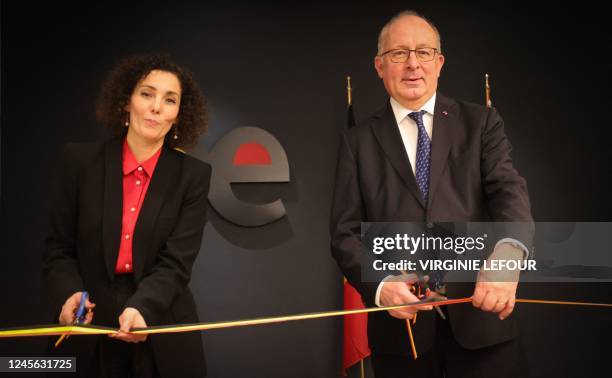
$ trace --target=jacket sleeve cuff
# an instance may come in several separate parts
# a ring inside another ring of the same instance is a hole
[[[513,246],[518,249],[522,250],[524,253],[523,259],[526,260],[530,258],[530,254],[529,251],[525,245],[521,242],[515,239],[511,238],[503,238],[496,243],[495,248],[497,248],[500,244],[505,243],[511,244]]]

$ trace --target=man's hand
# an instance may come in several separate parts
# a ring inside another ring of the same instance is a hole
[[[130,334],[129,331],[133,328],[146,328],[147,325],[144,319],[140,313],[137,309],[131,307],[127,307],[119,317],[120,329],[118,333],[114,334],[110,334],[109,337],[127,342],[136,343],[141,342],[146,340],[147,335],[142,335]]]
[[[59,317],[59,323],[63,325],[72,325],[76,318],[76,312],[80,304],[82,292],[77,292],[68,298],[62,307]],[[90,302],[88,298],[85,305],[86,311],[86,315],[85,320],[82,324],[89,324],[92,322],[94,314],[92,310],[95,306],[95,303]]]
[[[518,283],[516,282],[482,282],[479,280],[476,285],[474,293],[472,297],[472,305],[485,311],[499,313],[499,319],[503,320],[511,314],[515,305],[515,296]]]
[[[406,281],[399,282],[392,280],[383,283],[380,293],[379,301],[381,306],[392,306],[416,302],[422,299],[419,298],[410,291],[410,286],[417,283],[417,279],[410,279]],[[419,306],[407,307],[388,311],[391,316],[400,319],[412,319],[418,310],[432,310],[433,306],[429,305]],[[396,276],[399,278],[407,276]]]
[[[473,306],[484,311],[499,313],[499,319],[503,320],[509,316],[513,311],[515,305],[516,293],[520,272],[520,270],[489,271],[480,270],[472,299]],[[524,256],[524,252],[508,243],[502,243],[496,247],[495,251],[490,255],[489,260],[522,260]]]

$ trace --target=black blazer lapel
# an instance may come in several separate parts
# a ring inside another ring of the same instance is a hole
[[[437,95],[434,113],[431,160],[429,193],[428,200],[428,206],[429,208],[435,196],[436,190],[445,167],[447,163],[449,151],[454,138],[454,134],[458,125],[456,103],[452,100],[439,93]]]
[[[416,182],[409,159],[406,152],[390,103],[387,103],[386,109],[374,116],[375,119],[371,128],[382,149],[393,166],[402,179],[412,195],[417,199],[423,208],[425,208],[425,202]]]
[[[149,250],[150,241],[154,234],[156,223],[161,207],[168,192],[174,183],[178,182],[180,170],[180,162],[177,156],[164,146],[161,153],[152,178],[150,183],[135,226],[132,252],[133,256],[134,270],[134,275],[137,282],[142,277],[144,266]]]
[[[105,147],[105,163],[104,168],[105,172],[104,189],[103,235],[103,245],[105,261],[110,281],[114,279],[115,268],[119,250],[121,234],[122,220],[123,180],[122,165],[122,138],[117,138],[108,142]]]

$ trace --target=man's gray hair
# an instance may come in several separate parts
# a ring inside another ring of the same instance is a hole
[[[422,15],[417,12],[413,10],[406,10],[398,13],[394,16],[384,25],[379,34],[378,41],[378,55],[384,52],[383,49],[383,45],[388,33],[390,27],[394,23],[399,19],[408,16],[413,16],[418,17],[424,20],[431,26],[435,33],[438,41],[438,52],[442,54],[441,43],[441,39],[440,34],[436,26],[432,22]]]

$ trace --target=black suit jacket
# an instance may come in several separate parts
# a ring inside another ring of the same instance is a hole
[[[96,303],[94,324],[118,327],[118,317],[123,310],[115,304],[111,292],[121,236],[123,184],[122,161],[122,139],[114,139],[105,143],[67,145],[63,164],[53,193],[50,214],[50,226],[44,257],[44,272],[51,299],[53,312],[56,317],[67,298],[77,291],[88,290],[92,301]],[[211,170],[208,164],[177,151],[163,147],[136,224],[133,237],[133,276],[138,288],[125,306],[138,309],[149,326],[166,324],[198,322],[195,303],[188,285],[193,264],[200,249],[203,230],[206,220],[207,199]],[[150,336],[158,368],[162,377],[202,377],[206,370],[200,333],[191,333]],[[63,343],[57,352],[67,356],[65,348],[78,350],[79,371],[90,373],[85,365],[95,348],[97,337],[75,337]]]
[[[360,222],[424,222],[525,221],[531,226],[514,234],[505,235],[519,240],[530,248],[533,234],[532,220],[526,183],[513,167],[510,155],[511,147],[504,132],[503,121],[495,110],[469,103],[454,100],[438,93],[435,106],[433,127],[429,198],[425,204],[415,179],[390,104],[344,134],[340,144],[331,221],[332,253],[349,282],[358,290],[367,305],[373,306],[377,285],[389,272],[379,272],[375,282],[361,282],[361,270],[364,259],[360,237]],[[514,316],[500,322],[495,314],[484,312],[467,304],[449,306],[452,330],[458,342],[467,348],[478,348],[499,343],[514,337],[517,331]],[[369,315],[369,340],[374,353],[411,354],[405,322],[394,318],[386,312],[377,312]],[[419,351],[424,352],[433,345],[435,326],[435,312],[420,312],[414,331],[415,341]],[[474,284],[446,284],[449,298],[472,296]]]

